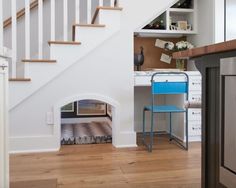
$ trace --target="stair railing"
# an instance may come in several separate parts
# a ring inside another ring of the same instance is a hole
[[[85,23],[90,24],[93,15],[97,6],[107,6],[114,7],[118,0],[72,0],[63,0],[61,5],[61,1],[51,0],[36,0],[32,2],[31,0],[24,0],[24,8],[19,10],[17,6],[17,0],[11,0],[11,18],[4,22],[3,17],[3,13],[4,9],[2,0],[0,0],[0,51],[3,46],[12,49],[12,60],[10,64],[9,74],[10,78],[23,77],[27,76],[22,59],[26,60],[35,59],[39,60],[44,59],[49,59],[50,55],[50,50],[48,46],[48,41],[53,41],[57,40],[64,41],[68,41],[72,40],[72,24],[77,23]]]

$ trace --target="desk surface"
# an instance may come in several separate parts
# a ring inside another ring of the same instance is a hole
[[[150,86],[151,84],[151,76],[158,71],[135,71],[134,74],[134,86]],[[165,81],[172,82],[179,82],[187,80],[185,79],[187,78],[183,75],[176,75],[169,73],[171,74],[164,74],[156,77],[155,80],[161,82],[167,82]],[[189,76],[189,80],[190,82],[196,80],[199,82],[201,82],[201,75],[199,71],[183,71]],[[195,79],[192,77],[196,77]],[[161,71],[159,72],[164,72],[162,71]]]

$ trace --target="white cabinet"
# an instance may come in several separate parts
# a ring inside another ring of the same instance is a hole
[[[200,141],[201,139],[201,109],[191,109],[191,107],[188,111],[188,117],[189,125],[188,123],[189,131],[189,140],[192,141]],[[189,101],[196,102],[201,102],[201,76],[199,72],[199,75],[190,75],[189,80]]]

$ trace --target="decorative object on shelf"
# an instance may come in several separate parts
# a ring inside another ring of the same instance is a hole
[[[163,20],[159,20],[161,21],[157,21],[157,22],[146,25],[143,29],[153,29],[164,30],[165,29],[164,22]]]
[[[191,8],[192,6],[192,0],[179,0],[177,3],[172,6],[172,8]]]
[[[183,59],[176,59],[176,68],[182,70],[186,69],[185,68],[185,60]]]
[[[165,21],[166,19],[166,17],[164,13],[162,14],[155,19],[150,23],[143,28],[144,29],[152,29],[161,30],[165,30],[166,28],[164,19]]]
[[[194,46],[190,43],[187,41],[180,41],[175,44],[173,42],[161,40],[160,39],[156,39],[155,46],[161,48],[165,49],[166,50],[174,52],[181,51],[193,48]],[[185,64],[185,60],[183,59],[176,59],[176,68],[179,69],[184,70]],[[167,58],[167,56],[161,56],[161,61],[168,62],[169,62],[170,59],[171,61],[171,57]]]
[[[161,61],[165,63],[170,64],[172,59],[172,57],[166,54],[162,53],[160,60]]]
[[[190,43],[187,41],[180,41],[176,43],[174,49],[174,51],[181,51],[193,48],[194,46]],[[183,59],[176,59],[176,68],[183,70],[184,70],[184,68],[185,60]]]
[[[190,24],[183,23],[186,21],[179,21],[178,23],[178,27],[175,23],[172,23],[170,26],[170,30],[173,30],[178,31],[176,30],[180,31],[182,30],[183,31],[192,31],[192,25]]]
[[[188,25],[187,21],[179,21],[178,20],[177,25],[178,30],[187,30],[188,26]]]
[[[144,61],[143,47],[141,45],[140,49],[140,51],[141,49],[140,54],[134,54],[134,65],[136,66],[136,70],[139,71],[141,70],[141,66],[143,65]]]

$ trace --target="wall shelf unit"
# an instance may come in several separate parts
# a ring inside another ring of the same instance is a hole
[[[196,12],[197,6],[197,0],[181,0],[176,3],[176,4],[169,8],[163,13],[151,21],[151,22],[135,32],[136,35],[145,36],[145,35],[150,36],[158,36],[162,35],[164,36],[168,36],[172,35],[174,37],[185,36],[190,35],[197,34],[197,16]],[[186,6],[181,6],[184,5]],[[180,8],[183,7],[185,8]]]

